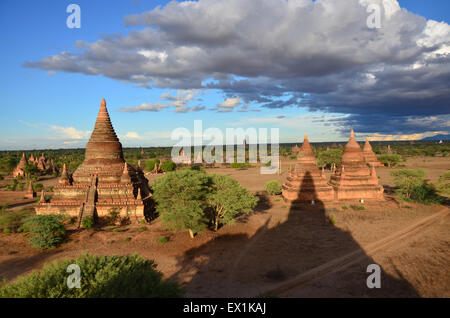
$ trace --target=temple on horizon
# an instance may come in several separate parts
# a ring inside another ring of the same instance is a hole
[[[65,165],[57,186],[54,187],[54,194],[49,203],[41,196],[41,200],[36,209],[36,214],[49,214],[53,213],[64,214],[78,218],[79,222],[86,217],[102,217],[109,216],[111,212],[117,212],[122,219],[128,219],[132,222],[138,222],[144,219],[150,206],[151,196],[148,181],[139,167],[135,167],[126,163],[123,155],[122,146],[113,128],[106,106],[106,100],[102,99],[95,126],[86,148],[84,161],[71,176],[67,172]]]

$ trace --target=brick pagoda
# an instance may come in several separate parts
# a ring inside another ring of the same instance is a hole
[[[85,217],[102,217],[109,216],[111,211],[118,212],[121,218],[129,219],[131,222],[142,221],[150,205],[150,192],[147,180],[139,167],[135,167],[126,163],[123,156],[122,147],[111,123],[104,98],[102,99],[94,130],[86,146],[85,160],[70,177],[64,164],[64,167],[58,185],[54,187],[54,194],[50,202],[40,202],[36,209],[37,214],[63,213],[72,216],[76,216],[80,222]]]
[[[379,167],[384,166],[383,164],[379,162],[374,152],[373,151],[368,139],[366,137],[366,140],[363,148],[363,152],[366,163],[370,164],[368,165]]]
[[[307,134],[305,134],[304,141],[298,152],[297,158],[297,162],[294,169],[289,171],[286,182],[282,187],[282,194],[285,199],[289,201],[305,201],[320,200],[325,201],[334,199],[333,189],[327,182],[324,172],[317,167],[316,159],[308,139]]]
[[[380,200],[384,199],[383,194],[384,188],[378,184],[378,180],[374,166],[369,168],[365,161],[363,152],[360,147],[355,138],[353,130],[352,129],[350,138],[343,152],[341,164],[336,171],[334,175],[331,176],[330,183],[333,186],[335,194],[335,199],[339,200],[346,199],[373,199]]]

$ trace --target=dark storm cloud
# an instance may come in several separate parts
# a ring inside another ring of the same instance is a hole
[[[351,115],[346,123],[362,130],[410,131],[409,120],[421,116],[445,115],[450,113],[450,30],[449,24],[430,21],[399,8],[396,0],[256,0],[233,0],[223,1],[201,0],[197,2],[173,2],[145,13],[124,17],[124,25],[146,27],[141,30],[133,30],[127,35],[114,34],[92,43],[76,42],[80,52],[65,52],[34,62],[27,62],[24,66],[56,71],[101,75],[138,84],[139,86],[181,89],[215,88],[223,91],[228,98],[239,96],[243,103],[257,104],[262,108],[304,107],[313,111],[318,110]],[[369,2],[381,5],[381,29],[369,29],[366,23],[368,15],[366,9]],[[417,129],[447,130],[446,120],[429,122],[427,127]],[[162,106],[149,103],[143,106],[151,111]],[[396,123],[382,128],[374,122]],[[215,81],[205,84],[209,78]],[[179,108],[180,113],[188,108]]]

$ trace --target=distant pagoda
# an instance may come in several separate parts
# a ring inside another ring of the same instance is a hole
[[[364,158],[366,162],[367,163],[372,166],[377,166],[379,167],[384,166],[383,164],[379,162],[374,152],[373,151],[368,139],[366,137],[365,143],[363,149]]]
[[[380,200],[384,199],[383,194],[384,188],[379,184],[374,165],[370,169],[365,161],[364,154],[356,140],[354,135],[354,131],[352,129],[350,138],[344,149],[341,164],[332,177],[331,175],[330,184],[333,186],[335,194],[335,199],[339,200],[346,199],[375,199]]]
[[[325,201],[334,199],[333,189],[327,182],[323,169],[321,171],[317,166],[316,159],[308,139],[307,134],[305,134],[304,141],[298,152],[297,158],[297,162],[294,169],[289,171],[286,182],[282,185],[282,194],[285,199],[291,201],[307,201],[320,200]]]
[[[65,163],[58,185],[54,187],[54,194],[50,202],[40,202],[36,209],[37,214],[65,213],[70,216],[77,216],[80,222],[83,217],[102,217],[109,216],[111,211],[119,212],[121,218],[127,218],[133,222],[142,220],[150,202],[150,193],[148,182],[140,168],[127,164],[124,159],[122,147],[112,125],[106,106],[105,99],[102,99],[94,130],[87,144],[84,162],[78,167],[70,178]]]
[[[25,176],[25,169],[27,164],[27,160],[24,153],[23,153],[21,158],[18,164],[14,170],[13,171],[13,177],[16,178],[19,176]]]

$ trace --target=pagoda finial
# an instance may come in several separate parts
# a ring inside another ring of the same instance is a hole
[[[308,139],[308,136],[306,132],[305,131],[304,138],[305,140]]]
[[[142,200],[141,191],[141,190],[142,189],[138,188],[137,198],[135,199],[140,200]]]
[[[351,128],[350,138],[355,138],[354,134],[354,130],[352,129]]]
[[[46,202],[45,199],[44,190],[42,190],[41,193],[40,201],[38,202],[42,203],[45,203]]]
[[[102,98],[101,103],[101,105],[102,107],[106,107],[106,102],[105,98]]]
[[[126,162],[125,161],[124,167],[123,174],[128,174],[128,166]]]

